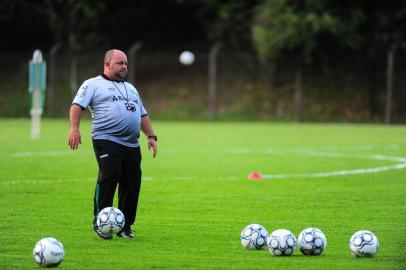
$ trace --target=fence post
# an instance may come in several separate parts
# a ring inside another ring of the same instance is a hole
[[[55,59],[56,57],[56,53],[60,48],[62,46],[61,43],[57,43],[52,46],[49,53],[49,79],[48,100],[48,116],[50,117],[54,117],[55,111],[54,113],[55,103],[55,95],[56,67]]]
[[[142,42],[136,42],[129,48],[128,53],[129,58],[128,69],[128,81],[133,84],[135,84],[136,75],[135,77],[136,70],[135,72],[136,53],[142,46]]]
[[[388,52],[387,57],[387,66],[386,87],[386,96],[385,117],[385,124],[390,124],[391,122],[392,115],[393,97],[393,80],[394,68],[394,64],[395,46],[391,46],[391,47]]]
[[[217,63],[217,59],[218,53],[222,46],[221,42],[216,42],[210,49],[209,55],[208,74],[208,104],[209,118],[213,120],[217,117]]]

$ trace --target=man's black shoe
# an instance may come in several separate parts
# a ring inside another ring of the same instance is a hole
[[[96,232],[98,236],[106,240],[111,240],[113,238],[112,234],[109,234],[105,233],[99,229],[100,228],[96,225],[97,226],[93,226],[93,230]]]
[[[135,236],[132,230],[130,229],[125,229],[123,230],[118,233],[117,234],[118,237],[125,238],[134,238]]]

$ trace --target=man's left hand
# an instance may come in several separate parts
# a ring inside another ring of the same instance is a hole
[[[157,154],[157,143],[155,139],[151,138],[149,138],[148,141],[148,150],[150,151],[152,147],[153,151],[153,158],[155,158]]]

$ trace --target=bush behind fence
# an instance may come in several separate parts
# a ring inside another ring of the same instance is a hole
[[[338,122],[383,122],[386,97],[386,63],[384,58],[373,61],[350,55],[328,63],[307,65],[303,69],[303,121]],[[295,109],[294,96],[294,64],[289,62],[266,64],[259,62],[253,54],[231,51],[224,48],[220,51],[217,61],[217,79],[216,120],[252,120],[289,121],[294,120]],[[183,66],[178,61],[179,52],[149,52],[141,50],[137,52],[129,78],[135,78],[134,84],[139,91],[151,116],[158,120],[203,120],[210,119],[208,104],[208,53],[196,53],[196,62],[190,66]],[[44,117],[67,117],[70,104],[77,89],[84,80],[102,73],[103,67],[103,51],[81,53],[76,55],[76,77],[72,71],[72,55],[61,51],[55,54],[55,80],[52,88],[50,78],[50,55],[44,54],[48,70],[47,96]],[[29,117],[28,82],[28,63],[33,53],[6,54],[2,53],[0,58],[3,63],[0,84],[0,117]],[[396,60],[395,72],[392,123],[406,123],[406,78],[400,75],[405,72],[406,67],[401,60],[405,57],[400,54]]]

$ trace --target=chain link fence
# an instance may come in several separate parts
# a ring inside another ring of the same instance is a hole
[[[140,93],[151,117],[158,120],[234,120],[293,121],[297,112],[295,97],[295,77],[296,67],[293,60],[281,63],[265,64],[258,61],[255,55],[226,48],[219,49],[215,67],[215,76],[209,76],[209,65],[210,51],[195,52],[195,62],[188,67],[178,63],[179,52],[149,51],[143,48],[127,52],[130,67],[128,79],[133,83]],[[302,70],[302,108],[301,112],[303,121],[338,122],[383,122],[386,98],[386,58],[366,61],[356,56],[348,56],[329,63],[305,65]],[[43,53],[47,66],[47,93],[44,117],[66,118],[73,98],[83,80],[102,74],[104,51],[80,52],[73,54],[57,49],[54,54]],[[29,117],[28,74],[28,63],[32,56],[32,52],[25,53],[1,53],[0,59],[3,64],[0,83],[0,117]],[[392,123],[406,123],[406,78],[402,75],[406,69],[404,55],[398,54],[396,58],[392,115]]]

